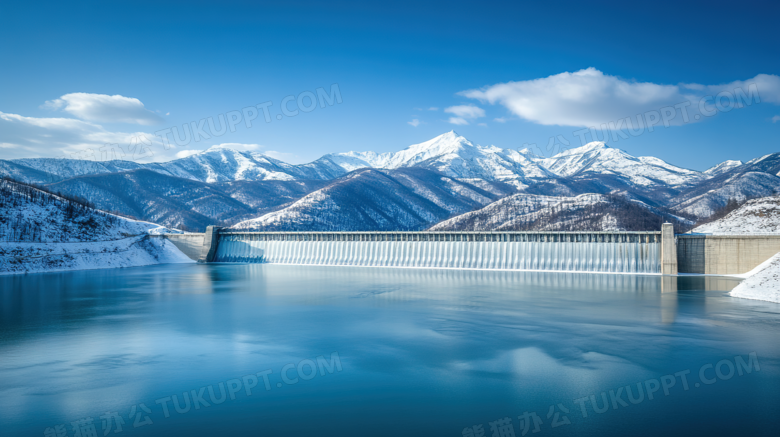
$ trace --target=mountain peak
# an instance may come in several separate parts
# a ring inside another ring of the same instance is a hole
[[[615,150],[617,149],[612,149],[603,142],[601,141],[594,141],[579,147],[566,150],[555,155],[551,158],[547,158],[552,159],[562,157],[581,155],[588,154],[594,152],[598,153],[602,151],[609,150]]]
[[[606,149],[609,149],[609,145],[608,147],[605,142],[599,141],[593,141],[582,146],[578,148],[572,149],[569,150],[580,150],[584,152],[587,151]]]
[[[715,176],[726,172],[732,169],[743,165],[743,162],[738,160],[727,160],[708,169],[703,172],[709,175]]]
[[[222,154],[227,153],[233,155],[241,153],[239,151],[230,147],[226,145],[215,145],[206,149],[193,154],[188,156],[188,157],[200,155],[206,155],[218,153]]]
[[[528,147],[518,150],[518,153],[532,159],[543,159],[543,157],[536,153],[537,152],[533,149]]]
[[[461,138],[467,142],[466,138],[462,136],[455,131],[451,130],[435,137],[425,142],[419,143],[419,145],[426,144],[424,145],[433,144],[443,141],[453,141],[457,140]],[[414,147],[414,145],[409,147]]]
[[[394,158],[390,161],[401,161],[406,162],[410,160],[414,162],[428,159],[433,157],[455,153],[466,148],[474,148],[474,146],[469,140],[464,137],[459,135],[453,130],[440,135],[434,138],[424,142],[412,145],[394,154]]]

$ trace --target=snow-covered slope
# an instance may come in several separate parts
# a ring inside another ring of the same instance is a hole
[[[674,186],[693,183],[706,178],[702,173],[674,166],[654,157],[634,157],[621,150],[611,148],[602,142],[591,142],[581,147],[565,151],[550,158],[541,159],[539,163],[551,172],[563,177],[578,176],[589,174],[606,174],[623,176],[635,184],[642,186],[649,186],[662,184]]]
[[[23,184],[2,180],[0,184],[0,273],[19,273],[43,271],[135,266],[167,262],[192,262],[166,240],[149,239],[148,234],[162,231],[159,226],[152,223],[135,221],[98,211],[82,203],[45,192]]]
[[[771,196],[762,198],[750,200],[743,205],[726,216],[716,221],[695,228],[692,232],[714,234],[726,234],[730,233],[747,234],[776,233],[780,233],[780,196]]]
[[[220,189],[220,183],[210,184],[189,179],[170,176],[148,170],[136,170],[130,172],[83,176],[48,185],[50,189],[89,199],[100,209],[111,211],[172,227],[183,227],[201,230],[211,224],[219,224],[227,219],[249,215],[258,211],[235,199]]]
[[[523,153],[509,149],[502,149],[497,147],[475,145],[454,131],[450,131],[428,141],[410,146],[402,151],[379,154],[372,152],[351,152],[325,155],[325,158],[349,171],[361,168],[394,169],[408,167],[418,167],[438,171],[450,177],[467,179],[474,178],[511,183],[519,187],[525,185],[529,178],[546,178],[556,176],[535,162],[537,157],[527,152]]]
[[[730,292],[731,296],[742,298],[780,303],[780,252],[758,267],[749,276]]]
[[[271,231],[314,231],[333,230],[348,231],[371,230],[421,230],[445,218],[481,207],[499,198],[495,193],[475,186],[428,170],[415,168],[392,170],[359,169],[310,194],[282,209],[235,225],[233,229],[249,229]],[[500,185],[494,185],[494,190],[501,190]]]
[[[6,180],[0,180],[0,241],[10,241],[54,243],[115,240],[145,234],[150,230],[160,227],[152,223],[135,221],[97,211],[76,200],[71,200],[39,190],[33,187]]]
[[[780,152],[765,155],[761,157],[753,159],[744,164],[744,170],[737,168],[735,170],[762,172],[776,175],[780,175]]]
[[[312,191],[326,185],[328,181],[280,181],[276,180],[254,181],[233,181],[210,183],[175,177],[143,169],[128,172],[76,177],[48,185],[50,189],[89,199],[100,209],[119,213],[170,227],[203,230],[209,225],[232,224],[243,219],[252,218],[300,198]]]
[[[639,201],[627,199],[620,196],[596,194],[584,194],[573,197],[564,197],[548,196],[520,193],[496,201],[479,210],[460,215],[437,224],[429,229],[436,231],[524,231],[528,230],[543,231],[633,231],[658,229],[664,221],[671,220],[678,224],[691,225],[682,219],[656,209]]]
[[[14,161],[8,160],[0,160],[0,177],[5,177],[20,181],[27,183],[42,184],[49,183],[53,181],[63,179],[60,177],[36,168],[21,164],[18,159]],[[43,159],[33,161],[42,161]]]

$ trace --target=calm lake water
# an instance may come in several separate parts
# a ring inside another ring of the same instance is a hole
[[[729,279],[679,278],[677,292],[662,292],[660,277],[647,276],[248,265],[164,265],[153,267],[0,277],[0,436],[90,435],[197,436],[267,435],[274,436],[519,436],[526,434],[557,436],[777,435],[780,424],[780,305],[732,298],[726,293],[739,282]]]

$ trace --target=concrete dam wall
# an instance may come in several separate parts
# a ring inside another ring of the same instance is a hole
[[[730,235],[674,234],[671,225],[664,225],[661,232],[330,232],[230,232],[211,226],[203,233],[156,235],[150,237],[168,239],[190,258],[202,262],[280,263],[285,264],[444,268],[635,273],[661,273],[667,275],[685,273],[723,275],[747,273],[780,251],[780,235]]]
[[[175,234],[153,235],[149,236],[153,238],[162,238],[166,239],[172,243],[183,253],[188,257],[196,261],[200,258],[202,250],[203,250],[205,237],[203,233],[188,233],[184,234]]]
[[[661,232],[403,232],[293,232],[285,233],[219,232],[214,262],[268,263],[310,265],[479,269],[633,273],[661,273]]]
[[[717,274],[722,275],[747,273],[776,254],[780,251],[780,235],[724,235],[682,234],[677,236],[677,247],[678,269],[680,273]]]

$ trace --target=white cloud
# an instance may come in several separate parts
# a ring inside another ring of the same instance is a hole
[[[772,117],[771,121],[774,123],[778,122],[779,120],[780,122],[780,115],[775,115],[777,116]]]
[[[504,123],[508,120],[504,117],[499,117],[494,119],[495,122]]]
[[[199,150],[183,150],[176,153],[175,156],[178,159],[185,158],[199,153],[203,151]]]
[[[759,74],[753,78],[742,81],[734,81],[726,84],[705,86],[697,84],[681,84],[682,89],[697,91],[704,95],[715,95],[722,91],[728,91],[732,92],[737,89],[741,89],[747,94],[749,85],[755,84],[758,90],[761,102],[768,103],[780,104],[780,77],[776,75]]]
[[[501,104],[519,117],[543,125],[557,125],[589,127],[611,122],[687,102],[693,102],[687,109],[691,121],[699,120],[699,102],[706,96],[713,96],[722,91],[729,92],[733,96],[737,89],[749,96],[749,86],[756,86],[761,102],[780,103],[780,76],[761,74],[752,79],[719,85],[682,84],[670,85],[631,81],[607,75],[592,67],[572,73],[566,72],[539,79],[496,84],[479,90],[467,90],[458,94],[492,104]],[[685,122],[681,114],[669,123],[678,125]],[[713,108],[714,102],[710,100],[707,107]]]
[[[106,160],[116,158],[141,162],[166,161],[174,158],[177,151],[175,147],[166,150],[159,137],[147,132],[112,132],[97,124],[82,120],[67,118],[38,118],[0,112],[0,146],[3,150],[2,159],[45,157]],[[136,146],[139,138],[143,139],[141,147]]]
[[[421,122],[417,119],[413,119],[412,121],[406,122],[410,125],[414,127],[417,127],[420,123]]]
[[[116,122],[146,125],[160,124],[164,120],[153,112],[146,109],[140,100],[119,95],[113,95],[82,93],[71,93],[54,100],[48,101],[43,105],[44,108],[56,110],[60,109],[84,120],[99,122]]]
[[[474,105],[459,105],[457,106],[450,106],[443,111],[456,115],[448,119],[451,124],[462,125],[468,125],[470,120],[486,116],[485,115],[485,110]]]
[[[429,107],[428,110],[431,111],[436,111],[440,108],[436,107]]]
[[[257,144],[233,143],[222,143],[209,148],[228,148],[234,150],[246,152],[257,152],[261,150],[264,146]]]
[[[444,110],[445,112],[454,114],[456,116],[468,119],[473,119],[485,116],[485,111],[481,108],[474,105],[459,105],[449,107]]]

